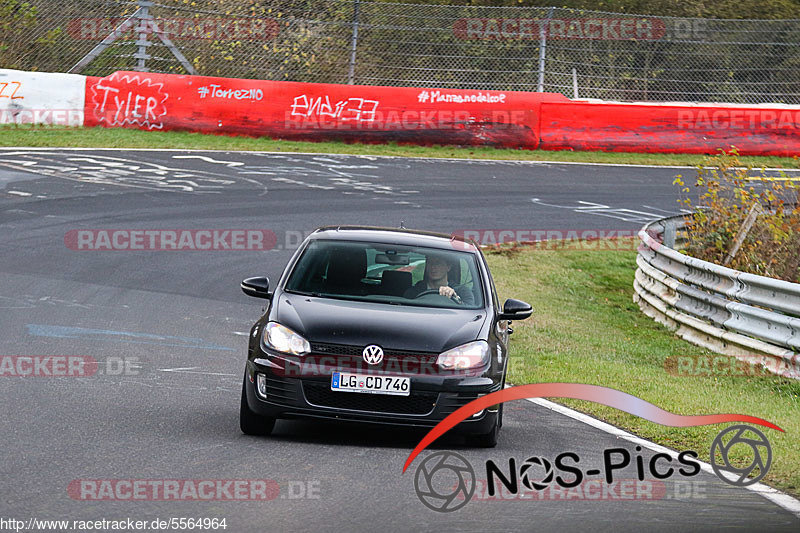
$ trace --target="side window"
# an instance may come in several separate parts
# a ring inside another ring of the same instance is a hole
[[[489,268],[483,255],[481,254],[480,256],[483,267],[486,271],[489,279],[490,291],[491,296],[494,308],[500,310],[498,296],[496,293],[495,285]]]
[[[472,277],[472,270],[468,261],[464,259],[460,259],[460,268],[461,278],[458,284],[464,285],[470,289],[470,290],[474,289],[474,285]]]

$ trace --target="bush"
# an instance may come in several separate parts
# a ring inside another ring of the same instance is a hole
[[[683,250],[687,255],[746,272],[800,283],[800,208],[797,184],[782,171],[776,176],[768,176],[764,168],[754,175],[754,168],[741,165],[736,150],[705,159],[704,165],[698,166],[695,186],[700,190],[696,206],[687,195],[691,192],[680,175],[674,181],[685,196],[680,202],[693,210],[692,214],[687,216],[686,236],[687,244]],[[738,235],[743,231],[743,224],[755,205],[762,208],[734,257],[726,261],[733,248]]]

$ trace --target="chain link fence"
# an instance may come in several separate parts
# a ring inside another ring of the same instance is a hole
[[[233,0],[160,0],[152,2],[113,0],[0,0],[0,67],[104,75],[120,69],[290,81],[559,92],[571,97],[629,101],[710,101],[734,103],[800,103],[800,20],[718,20],[630,15],[556,8],[488,7],[332,0],[241,1]],[[97,45],[118,29],[116,39],[98,52]]]

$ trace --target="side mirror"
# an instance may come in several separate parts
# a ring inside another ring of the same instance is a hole
[[[266,277],[253,277],[243,280],[241,283],[241,288],[243,292],[249,296],[260,298],[271,299],[273,294],[269,292],[269,279]]]
[[[530,304],[516,299],[507,299],[504,304],[502,313],[498,315],[498,320],[523,320],[529,317],[532,313],[532,308]]]

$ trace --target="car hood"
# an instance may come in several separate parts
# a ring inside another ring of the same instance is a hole
[[[486,312],[481,309],[465,310],[404,306],[316,297],[281,293],[271,314],[272,319],[292,329],[313,343],[328,343],[365,346],[369,344],[377,344],[384,348],[429,352],[440,352],[477,339],[486,318]]]

